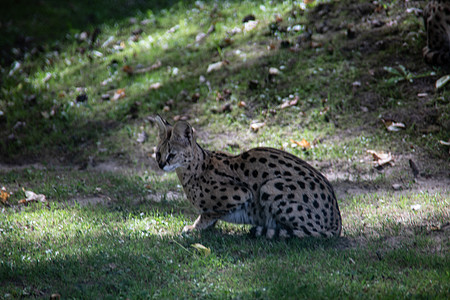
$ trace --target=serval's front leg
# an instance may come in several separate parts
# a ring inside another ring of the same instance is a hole
[[[188,225],[184,227],[182,233],[189,233],[193,231],[194,230],[202,230],[206,229],[210,227],[213,227],[220,217],[216,214],[212,214],[204,213],[200,215],[199,216],[192,225]]]

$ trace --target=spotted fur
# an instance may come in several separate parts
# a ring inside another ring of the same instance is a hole
[[[433,65],[437,65],[450,66],[450,0],[431,0],[426,6],[423,12],[424,23],[427,36],[427,44],[423,51],[423,55],[426,62]]]
[[[235,156],[223,153],[205,150],[196,143],[192,128],[187,122],[181,121],[172,126],[158,115],[155,120],[159,127],[160,139],[156,153],[156,159],[160,168],[166,171],[176,171],[187,197],[199,211],[200,215],[193,224],[185,227],[182,231],[187,232],[196,229],[200,230],[212,226],[219,220],[235,223],[255,225],[250,232],[255,236],[278,237],[284,238],[313,236],[318,237],[326,237],[339,236],[341,232],[341,217],[333,187],[323,175],[304,161],[289,153],[274,148],[255,148]]]

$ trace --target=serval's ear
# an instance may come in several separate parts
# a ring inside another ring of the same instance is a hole
[[[185,146],[192,145],[192,144],[194,140],[194,134],[193,129],[189,123],[185,121],[178,121],[174,126],[174,127],[172,131],[171,140],[172,140],[180,144]]]
[[[159,136],[161,140],[165,139],[167,135],[167,133],[171,128],[172,126],[163,118],[159,115],[158,114],[153,118],[152,119],[157,123],[159,130]]]

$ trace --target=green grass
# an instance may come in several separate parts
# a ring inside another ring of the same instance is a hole
[[[64,299],[147,299],[199,298],[204,299],[360,299],[449,298],[450,284],[448,225],[450,193],[442,183],[448,182],[449,148],[438,141],[449,141],[450,87],[435,90],[433,83],[447,71],[424,65],[420,54],[425,42],[421,19],[406,13],[403,1],[378,1],[385,9],[362,16],[356,13],[357,0],[320,1],[303,11],[301,1],[79,1],[62,4],[58,1],[45,0],[19,7],[12,1],[5,1],[0,12],[0,184],[12,194],[6,205],[0,204],[0,299],[45,298],[56,292]],[[157,131],[147,117],[157,112],[172,121],[175,116],[185,116],[196,129],[199,143],[207,148],[235,153],[257,146],[281,148],[309,161],[334,179],[343,218],[343,237],[334,240],[315,239],[272,241],[247,237],[249,227],[222,223],[213,230],[182,237],[179,232],[196,218],[194,208],[186,201],[176,175],[159,173],[151,158],[157,142]],[[392,152],[395,164],[375,171],[366,150]],[[283,39],[292,44],[309,29],[317,48],[306,42],[291,50],[279,47]],[[35,202],[23,207],[24,189],[45,195],[50,207]],[[254,31],[231,34],[233,28],[243,28],[242,18],[253,13],[259,23]],[[389,133],[381,122],[382,118],[405,123],[407,129]],[[393,81],[395,75],[385,69],[404,66],[409,80]],[[123,69],[148,67],[159,61],[162,66],[152,71],[130,75]],[[226,59],[230,65],[207,74],[208,65]],[[421,174],[417,180],[413,178],[407,160],[415,160]],[[90,36],[97,27],[100,31],[95,43],[80,39],[84,31]],[[194,42],[198,32],[206,33],[212,24],[216,29],[200,43]],[[290,139],[310,142],[313,146],[306,151],[292,144]],[[208,257],[190,246],[198,242],[212,251]],[[297,106],[281,109],[282,102],[298,97]],[[347,28],[353,24],[357,30],[355,39],[347,38]],[[267,123],[256,132],[249,128],[254,120]],[[269,67],[279,68],[281,74],[269,79]],[[379,19],[388,24],[376,29],[369,21]],[[124,89],[125,97],[112,101],[115,91]],[[227,100],[216,100],[227,88],[232,93]],[[144,144],[136,141],[142,131],[149,133]],[[403,191],[393,191],[392,183],[402,183]],[[220,112],[223,104],[230,103],[232,111]],[[256,88],[249,88],[249,80],[258,80]],[[150,90],[149,85],[160,82],[160,89]],[[86,94],[87,101],[77,103],[77,97]],[[318,33],[325,20],[329,29]],[[286,30],[300,24],[300,32]],[[143,30],[138,39],[132,31]],[[275,14],[283,19],[277,26]],[[107,93],[111,100],[101,100]]]
[[[395,203],[386,203],[376,196],[351,199],[351,204],[341,203],[346,238],[331,240],[312,239],[284,241],[269,241],[262,239],[251,239],[246,236],[247,228],[223,223],[215,230],[185,238],[179,235],[183,226],[191,222],[190,218],[175,212],[179,210],[179,202],[169,202],[157,209],[151,202],[130,206],[120,201],[111,206],[63,207],[56,205],[49,209],[35,205],[16,211],[8,211],[1,214],[0,222],[2,246],[0,256],[3,298],[24,296],[39,297],[53,293],[60,293],[63,298],[192,298],[301,298],[309,298],[312,294],[319,298],[343,297],[358,298],[407,298],[412,297],[445,298],[450,288],[448,279],[448,242],[433,240],[433,232],[419,226],[430,218],[437,224],[448,218],[448,201],[441,195],[422,194],[425,199],[423,211],[416,214],[410,210],[409,204],[421,199],[400,199]],[[211,249],[211,255],[205,257],[190,246],[195,243],[200,243]],[[406,215],[412,222],[402,222],[401,229],[395,230],[399,215]],[[444,212],[442,216],[428,215],[434,210]],[[380,228],[369,230],[380,235],[366,234],[371,226]],[[381,213],[372,214],[374,204]],[[362,220],[357,215],[367,213]]]

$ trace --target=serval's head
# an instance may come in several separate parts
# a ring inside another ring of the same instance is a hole
[[[156,160],[160,168],[165,171],[169,172],[181,167],[187,167],[191,162],[193,158],[193,147],[195,143],[193,130],[190,124],[185,121],[178,121],[174,126],[170,125],[165,119],[158,115],[154,119],[159,128],[159,142],[156,151]]]

